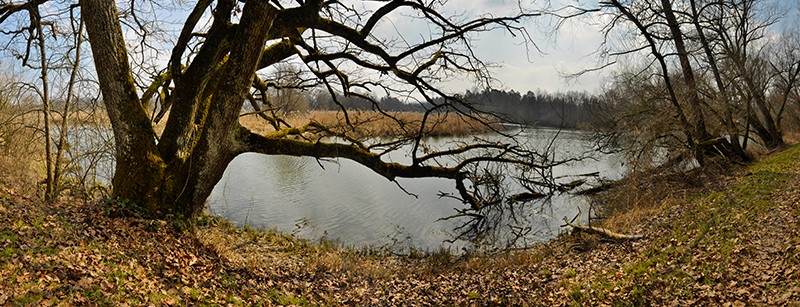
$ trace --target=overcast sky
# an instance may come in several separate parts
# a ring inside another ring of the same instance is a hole
[[[534,20],[530,20],[527,25],[534,42],[541,50],[531,49],[527,50],[520,43],[518,38],[514,38],[504,32],[493,33],[493,35],[482,35],[480,40],[476,41],[478,56],[484,59],[502,64],[500,68],[494,69],[494,76],[503,83],[503,87],[523,92],[539,89],[550,91],[584,90],[591,91],[599,87],[606,72],[590,73],[577,78],[566,79],[565,76],[595,66],[598,60],[595,52],[602,42],[603,38],[598,26],[578,21],[562,25],[555,33],[544,33],[554,28],[545,22]]]

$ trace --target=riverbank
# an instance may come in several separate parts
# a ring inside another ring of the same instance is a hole
[[[633,304],[638,305],[734,305],[756,304],[779,305],[800,301],[800,146],[794,146],[744,169],[674,187],[665,200],[648,203],[648,197],[636,198],[636,206],[615,212],[603,225],[619,232],[645,235],[646,239],[624,243],[606,243],[590,236],[566,236],[529,250],[460,258],[444,253],[398,257],[343,249],[327,243],[309,243],[269,231],[235,228],[215,218],[203,218],[194,232],[176,230],[168,222],[118,216],[123,204],[105,205],[66,198],[57,204],[45,205],[39,200],[7,188],[0,188],[0,305],[102,304],[155,305],[233,304],[300,305],[485,305],[490,304],[571,305]],[[630,185],[631,198],[643,195],[654,186]]]

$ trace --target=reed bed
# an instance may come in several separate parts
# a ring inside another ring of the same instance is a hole
[[[348,123],[344,113],[340,111],[311,111],[288,114],[281,118],[292,127],[301,127],[314,121],[326,127],[333,132],[359,138],[364,137],[401,137],[417,135],[424,120],[425,124],[423,131],[423,136],[448,136],[484,133],[501,127],[497,121],[487,116],[469,117],[462,114],[452,113],[432,114],[425,120],[422,112],[389,112],[385,114],[375,111],[347,111]],[[276,130],[265,120],[253,114],[240,117],[240,124],[257,133],[270,133]]]

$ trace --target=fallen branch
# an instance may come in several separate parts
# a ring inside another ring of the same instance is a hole
[[[506,200],[510,203],[523,202],[531,201],[532,200],[546,197],[547,195],[545,194],[533,191],[534,192],[525,192],[513,195]]]
[[[597,186],[596,186],[578,191],[573,193],[573,194],[578,195],[591,195],[606,191],[614,187],[615,183],[616,182],[606,182],[608,183],[603,183]]]
[[[572,227],[574,231],[581,232],[598,235],[604,238],[619,241],[629,241],[638,240],[646,237],[642,235],[629,235],[617,233],[607,229],[599,227],[587,226],[580,225],[580,210],[578,214],[572,221],[578,220],[577,224],[574,224],[565,217],[564,216],[564,220],[566,224],[561,226],[568,226]]]

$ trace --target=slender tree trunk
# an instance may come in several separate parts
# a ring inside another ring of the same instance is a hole
[[[38,37],[37,40],[40,56],[40,68],[42,84],[41,99],[42,99],[45,143],[46,182],[45,199],[49,201],[52,200],[55,187],[53,172],[53,158],[51,148],[50,111],[48,68],[45,40],[45,36],[41,22],[41,17],[38,5],[33,5],[31,11],[31,18],[35,20],[36,28]]]
[[[703,113],[700,103],[694,73],[692,69],[688,54],[683,38],[683,34],[673,10],[670,0],[661,0],[662,6],[667,24],[670,30],[680,64],[685,84],[689,91],[689,95],[688,102],[691,113],[689,118],[692,122],[695,135],[701,143],[711,137],[707,131]]]
[[[761,120],[763,120],[763,130],[758,133],[764,144],[769,149],[773,149],[785,146],[782,132],[770,110],[763,90],[759,90],[749,76],[745,76],[745,82],[749,91],[753,93],[755,104],[761,114]]]
[[[57,151],[56,153],[53,177],[55,185],[53,196],[55,200],[58,196],[60,191],[60,181],[63,163],[61,162],[63,153],[64,153],[66,144],[69,126],[69,114],[71,105],[73,98],[74,87],[77,77],[77,73],[80,66],[81,46],[83,42],[83,38],[82,34],[83,28],[83,20],[80,20],[77,32],[75,50],[75,60],[73,64],[68,86],[67,95],[65,99],[65,104],[63,110],[58,143],[56,147]]]

